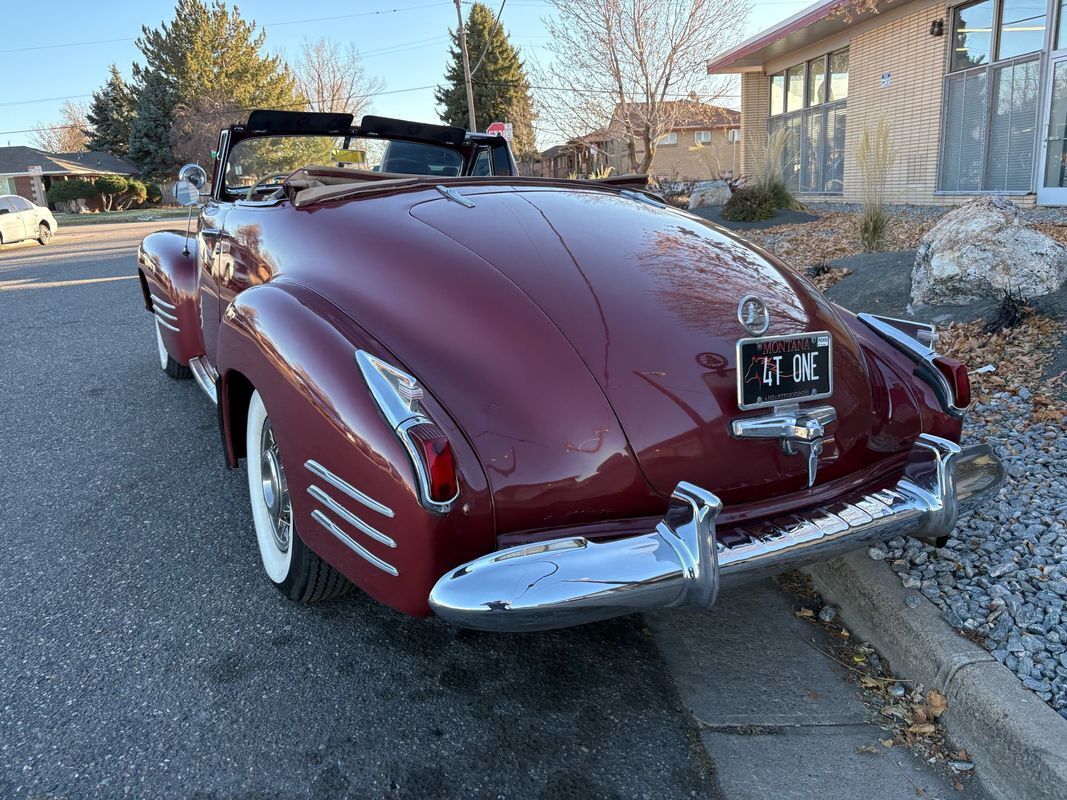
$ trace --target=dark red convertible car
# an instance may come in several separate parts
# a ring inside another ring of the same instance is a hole
[[[194,230],[153,233],[140,246],[138,266],[145,307],[154,315],[160,365],[173,378],[193,377],[217,406],[222,445],[231,468],[245,461],[258,546],[269,580],[294,601],[338,596],[352,585],[408,615],[436,614],[461,626],[500,631],[538,631],[658,607],[711,606],[721,587],[765,576],[900,534],[935,539],[949,534],[960,512],[980,502],[1003,481],[1002,468],[986,445],[958,446],[969,390],[966,368],[934,351],[934,330],[924,325],[845,311],[772,255],[703,220],[667,206],[636,178],[602,183],[520,177],[504,139],[452,128],[367,116],[356,126],[348,115],[260,111],[221,132],[212,178],[196,165],[182,170],[187,203],[201,205]]]

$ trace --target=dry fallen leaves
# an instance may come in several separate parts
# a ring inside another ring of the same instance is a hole
[[[938,719],[944,713],[948,706],[947,699],[944,695],[936,690],[929,690],[926,696],[928,713],[934,719]]]

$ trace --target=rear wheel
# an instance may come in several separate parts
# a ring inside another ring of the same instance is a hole
[[[277,440],[260,394],[254,391],[249,404],[246,433],[247,472],[253,520],[263,567],[272,583],[289,599],[302,602],[315,602],[339,597],[351,590],[351,583],[303,544],[295,528],[291,500]]]
[[[187,366],[182,364],[171,357],[168,352],[162,337],[160,324],[157,318],[155,325],[155,329],[158,355],[161,368],[170,377],[177,380],[190,378],[192,375],[191,369]]]
[[[39,234],[37,239],[41,245],[47,245],[51,240],[52,236],[52,232],[50,228],[46,223],[42,222],[38,228]]]

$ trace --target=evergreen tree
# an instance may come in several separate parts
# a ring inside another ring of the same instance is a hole
[[[297,91],[294,78],[281,58],[263,54],[266,33],[253,22],[242,19],[236,7],[231,9],[221,0],[177,0],[174,19],[154,30],[144,25],[136,44],[144,56],[145,65],[134,65],[134,76],[138,85],[138,116],[145,112],[159,119],[169,118],[174,126],[171,150],[171,162],[192,161],[206,164],[220,128],[245,119],[253,108],[302,109],[307,105]],[[142,136],[147,134],[147,126],[140,124]]]
[[[88,138],[88,149],[110,153],[119,156],[128,156],[131,127],[136,111],[136,101],[130,88],[123,79],[117,67],[113,63],[110,68],[110,77],[101,89],[93,93],[91,103],[86,118],[89,125],[87,132]]]
[[[156,178],[172,178],[179,164],[178,157],[174,151],[173,130],[176,93],[171,84],[161,72],[149,72],[142,75],[143,84],[137,90],[137,113],[131,123],[128,156],[141,170],[143,174]]]
[[[511,122],[515,131],[511,146],[518,156],[534,151],[533,107],[528,79],[517,49],[512,45],[494,13],[483,3],[474,3],[466,23],[468,57],[470,61],[476,122],[482,130],[494,121]],[[452,32],[451,60],[446,69],[445,84],[435,89],[435,99],[440,106],[439,115],[447,124],[467,128],[468,116],[462,53],[458,32]]]

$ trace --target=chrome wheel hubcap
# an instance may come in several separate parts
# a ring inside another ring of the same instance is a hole
[[[289,551],[292,525],[292,513],[289,493],[281,461],[277,443],[274,437],[270,421],[264,423],[261,435],[261,487],[263,499],[267,509],[275,544],[282,553]]]

